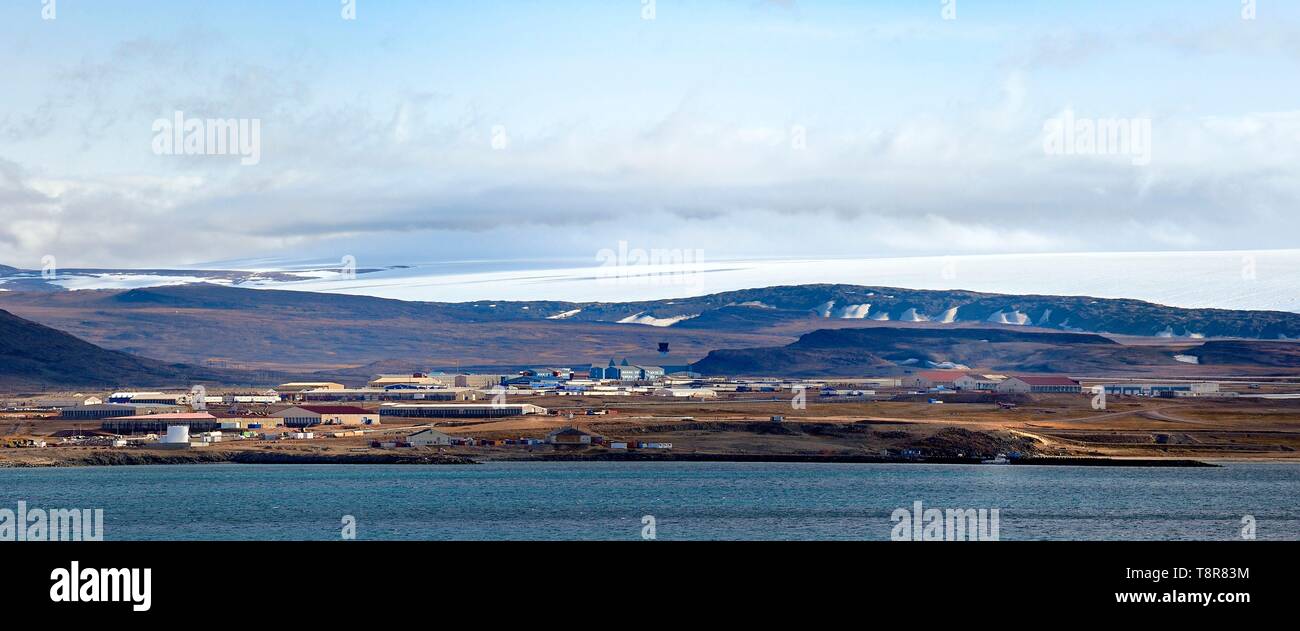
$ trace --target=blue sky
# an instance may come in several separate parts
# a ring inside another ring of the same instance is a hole
[[[1127,250],[1206,250],[1293,247],[1300,190],[1300,7],[1290,1],[1260,0],[1254,20],[1243,20],[1241,0],[1191,2],[1004,2],[957,0],[956,20],[942,19],[943,2],[656,1],[653,20],[643,19],[642,1],[536,2],[356,0],[357,20],[343,20],[335,0],[248,2],[57,0],[57,19],[41,20],[42,0],[0,2],[0,62],[5,70],[0,122],[0,263],[29,267],[51,253],[67,266],[164,266],[258,257],[337,259],[347,253],[370,265],[469,259],[586,260],[624,240],[643,248],[703,249],[709,258],[854,257]],[[260,120],[260,162],[247,167],[231,156],[157,155],[151,124],[180,110],[190,117]],[[1045,155],[1044,124],[1068,111],[1080,118],[1151,121],[1150,163],[1138,167],[1125,155]]]

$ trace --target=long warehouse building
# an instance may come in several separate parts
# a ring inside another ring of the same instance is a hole
[[[535,414],[544,416],[548,411],[542,407],[530,404],[417,404],[391,403],[380,406],[380,416],[412,418],[495,418]]]

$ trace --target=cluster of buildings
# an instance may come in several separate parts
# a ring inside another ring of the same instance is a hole
[[[696,377],[682,367],[670,377],[665,367],[632,365],[625,359],[623,365],[616,365],[611,359],[610,367],[529,369],[512,374],[471,374],[445,375],[422,373],[377,376],[364,387],[351,389],[343,384],[330,382],[299,382],[283,384],[274,390],[282,400],[300,402],[367,402],[390,403],[455,402],[469,403],[513,395],[580,395],[621,396],[637,394],[684,397],[710,397],[714,392],[686,392]]]
[[[388,440],[374,441],[371,446],[384,449],[457,446],[502,447],[516,446],[533,447],[549,446],[558,449],[600,446],[613,451],[641,450],[654,451],[664,451],[673,449],[672,443],[662,442],[613,440],[599,434],[572,426],[557,429],[551,432],[543,439],[521,437],[512,439],[478,439],[467,436],[453,436],[432,428],[422,429],[399,440]]]
[[[588,373],[591,380],[631,381],[654,381],[664,378],[668,373],[664,367],[656,366],[632,365],[625,357],[621,364],[616,365],[612,358],[606,366],[592,365]],[[680,371],[689,377],[689,370]]]
[[[1176,397],[1221,398],[1231,398],[1239,396],[1237,392],[1221,390],[1218,382],[1193,382],[1171,383],[1138,382],[1140,383],[1128,383],[1106,384],[1102,386],[1108,395],[1123,396],[1157,397],[1172,398]]]
[[[1013,376],[946,370],[918,372],[903,379],[902,386],[929,391],[946,390],[1008,394],[1066,394],[1093,393],[1099,387],[1109,395],[1151,397],[1237,397],[1236,392],[1220,391],[1220,383],[1211,381],[1103,383],[1086,387],[1078,380],[1062,375],[1019,375]]]
[[[903,386],[926,390],[944,389],[1007,394],[1045,394],[1078,393],[1082,392],[1082,385],[1076,380],[1065,376],[1053,375],[1023,375],[1013,376],[945,370],[919,372],[902,379]]]

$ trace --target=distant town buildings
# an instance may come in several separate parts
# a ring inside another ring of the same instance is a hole
[[[425,401],[472,401],[478,399],[479,391],[471,388],[455,388],[400,385],[394,385],[386,387],[351,388],[320,390],[308,390],[297,393],[296,399],[305,402]]]
[[[345,384],[330,382],[292,382],[279,385],[274,390],[283,397],[293,395],[304,391],[313,390],[319,390],[346,389]]]
[[[454,386],[458,388],[463,388],[486,389],[501,384],[509,375],[485,374],[459,374],[454,377]]]
[[[174,427],[184,427],[193,432],[206,432],[220,429],[220,423],[217,418],[207,412],[185,412],[183,413],[169,413],[107,418],[101,424],[101,428],[105,431],[126,435],[137,434],[163,433]]]
[[[452,443],[452,437],[448,435],[433,429],[425,429],[408,436],[406,442],[413,447],[450,446]]]
[[[995,391],[998,385],[1007,379],[1005,375],[970,373],[966,373],[954,380],[954,384],[957,389],[965,391],[983,391],[990,392]]]
[[[612,359],[608,365],[603,367],[593,364],[588,371],[590,378],[594,380],[639,381],[652,381],[664,378],[667,373],[665,368],[658,366],[646,366],[630,364],[625,358],[621,364],[616,366]]]
[[[655,396],[682,398],[693,398],[698,399],[715,398],[718,396],[715,390],[707,388],[679,388],[670,387],[666,388],[659,388],[653,391]]]
[[[1081,384],[1071,378],[1060,376],[1013,376],[997,384],[995,391],[999,393],[1027,394],[1034,393],[1042,394],[1057,393],[1081,393]]]
[[[566,427],[550,433],[546,439],[547,443],[558,446],[584,446],[593,444],[597,439],[598,435],[573,427]]]
[[[82,405],[63,408],[60,413],[60,418],[67,420],[97,420],[109,418],[177,412],[182,410],[181,406],[169,405],[119,404],[104,403],[106,404]]]
[[[945,370],[936,370],[932,371],[924,371],[902,378],[903,387],[923,389],[927,389],[939,387],[956,388],[956,381],[967,374],[963,371]]]
[[[454,379],[450,377],[435,377],[425,373],[414,373],[410,374],[398,374],[378,375],[369,381],[367,385],[371,388],[384,388],[390,386],[440,386],[453,385]]]
[[[290,427],[308,427],[314,425],[374,425],[380,422],[379,416],[373,412],[364,408],[352,406],[325,406],[303,405],[289,408],[275,412],[270,416],[281,419],[283,425]]]
[[[190,395],[184,393],[178,394],[169,394],[161,392],[116,392],[108,396],[107,402],[115,404],[148,405],[182,405],[190,403]]]
[[[382,417],[426,418],[494,418],[535,414],[542,415],[548,414],[546,408],[529,404],[472,404],[468,403],[450,404],[421,404],[387,403],[380,406],[379,414]]]
[[[1106,384],[1102,386],[1108,395],[1121,396],[1166,397],[1235,397],[1238,393],[1221,391],[1219,382],[1186,382],[1184,383],[1130,383]]]

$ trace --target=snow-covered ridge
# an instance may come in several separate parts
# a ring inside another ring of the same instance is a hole
[[[1008,311],[1000,310],[989,316],[987,321],[991,323],[1023,326],[1028,324],[1032,320],[1028,315],[1017,310]]]
[[[847,305],[839,311],[839,319],[864,319],[870,314],[871,304],[856,304],[854,305]]]
[[[642,312],[624,318],[618,321],[618,323],[625,324],[639,324],[657,327],[669,327],[679,322],[691,319],[699,316],[699,314],[677,316],[666,318],[658,318],[650,315],[646,315]]]
[[[580,313],[581,313],[582,309],[575,309],[573,310],[567,311],[547,317],[548,320],[561,320],[570,318]]]
[[[931,321],[929,317],[923,314],[918,313],[915,308],[909,308],[899,317],[899,321],[906,322],[924,322]]]
[[[362,261],[355,274],[339,274],[339,262],[277,267],[264,261],[224,262],[221,267],[186,266],[173,270],[83,270],[60,268],[59,277],[68,289],[97,289],[156,286],[214,281],[214,277],[226,278],[239,287],[367,295],[384,298],[445,302],[556,300],[574,302],[622,302],[676,299],[758,287],[811,284],[864,284],[936,290],[960,289],[1016,295],[1048,295],[1138,299],[1175,307],[1300,312],[1300,249],[1256,251],[1021,254],[862,259],[719,260],[701,264],[688,286],[671,283],[628,284],[600,282],[597,263],[580,267],[519,262],[514,269],[473,272],[437,263],[383,267],[383,261]],[[21,279],[39,282],[40,270],[0,273],[0,280]],[[961,273],[956,281],[929,272],[953,261]],[[1243,261],[1248,261],[1255,274],[1243,277]]]

